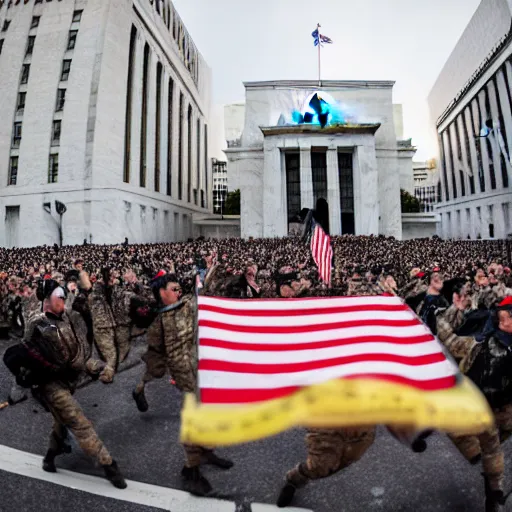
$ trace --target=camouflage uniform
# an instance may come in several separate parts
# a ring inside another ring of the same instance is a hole
[[[125,360],[129,352],[132,333],[131,332],[131,320],[129,316],[130,300],[137,295],[130,287],[122,285],[114,286],[112,301],[112,310],[115,321],[115,337],[118,353],[118,364]]]
[[[429,286],[421,279],[415,277],[408,282],[399,292],[400,297],[407,299],[414,297],[418,295],[427,291]]]
[[[376,426],[365,426],[363,427],[356,427],[332,429],[311,428],[307,429],[306,442],[308,452],[306,462],[300,463],[287,473],[286,478],[287,485],[283,488],[278,504],[282,506],[289,503],[294,494],[288,495],[289,501],[284,496],[288,489],[302,488],[308,481],[327,477],[347,467],[360,459],[374,442],[376,430]],[[381,288],[365,280],[352,278],[348,284],[348,296],[373,296],[382,294]]]
[[[462,436],[452,432],[449,436],[463,456],[471,463],[478,462],[481,455],[484,474],[491,491],[503,491],[504,469],[504,455],[500,443],[500,430],[502,440],[509,437],[512,432],[512,403],[494,402],[492,396],[501,392],[505,382],[501,375],[499,388],[482,389],[483,393],[489,401],[494,413],[495,425],[478,436]],[[445,315],[438,318],[438,337],[456,359],[460,360],[460,368],[463,373],[468,375],[478,385],[480,380],[490,375],[497,367],[500,359],[504,360],[508,354],[508,350],[500,344],[498,340],[491,337],[486,347],[483,343],[477,343],[473,337],[467,337],[457,336],[454,332],[460,319],[460,314],[454,312],[455,306],[450,306]],[[488,353],[493,360],[490,367],[481,366],[476,363],[483,357],[489,359]]]
[[[51,413],[54,419],[54,423],[49,444],[49,453],[56,455],[63,453],[66,439],[66,429],[70,430],[76,438],[84,453],[95,459],[102,465],[112,465],[112,458],[102,442],[97,435],[91,423],[85,416],[81,408],[72,396],[79,376],[85,369],[85,365],[90,353],[85,323],[78,313],[73,311],[67,311],[61,318],[41,313],[33,317],[27,328],[26,339],[30,339],[35,328],[47,328],[52,325],[57,328],[44,334],[59,354],[67,369],[71,370],[76,378],[52,381],[41,386],[39,397]]]
[[[117,352],[115,336],[115,329],[116,325],[114,316],[111,305],[107,302],[106,289],[104,283],[96,282],[89,297],[89,303],[92,320],[94,339],[99,352],[106,365],[101,371],[99,379],[106,383],[112,382],[117,366]],[[98,367],[88,369],[97,371]]]
[[[181,301],[181,305],[176,309],[159,314],[147,331],[148,350],[142,358],[146,365],[145,373],[135,389],[135,393],[139,394],[143,393],[146,384],[156,378],[162,378],[168,371],[174,380],[178,389],[183,392],[195,392],[197,383],[197,357],[195,339],[195,301],[192,296],[185,296]],[[198,446],[184,445],[187,467],[195,467],[200,465],[204,449]]]

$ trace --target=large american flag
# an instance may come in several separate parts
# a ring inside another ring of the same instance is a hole
[[[446,358],[441,345],[428,329],[400,298],[392,296],[288,299],[240,300],[198,296],[199,379],[200,397],[202,404],[249,404],[288,396],[302,388],[335,379],[375,379],[377,387],[379,381],[402,384],[427,392],[448,389],[456,385],[458,371],[456,366]]]
[[[318,268],[320,277],[329,287],[331,283],[332,264],[333,253],[330,241],[330,237],[325,232],[320,225],[313,220],[312,223],[312,233],[310,245],[313,258]]]

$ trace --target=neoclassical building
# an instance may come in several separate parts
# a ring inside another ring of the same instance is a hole
[[[231,135],[237,132],[233,125],[243,109],[245,116],[237,138],[228,141],[227,154],[229,189],[241,189],[241,237],[276,237],[288,235],[301,208],[314,208],[317,199],[323,197],[329,202],[330,234],[387,235],[402,239],[402,219],[400,203],[400,188],[410,189],[413,177],[412,160],[415,150],[408,141],[400,141],[401,128],[395,129],[395,116],[402,111],[393,107],[392,94],[394,81],[323,81],[320,85],[312,81],[273,81],[245,83],[246,93],[245,107],[237,105],[225,110],[231,116],[228,123]],[[401,126],[401,119],[396,118],[396,124]]]
[[[121,242],[127,236],[132,243],[182,240],[194,235],[193,214],[207,213],[211,207],[211,173],[208,144],[211,85],[211,73],[170,0],[0,0],[0,193],[0,246],[32,246],[59,242],[59,225],[64,244]],[[66,205],[66,212],[56,211],[56,200]]]
[[[441,219],[439,233],[443,238],[506,238],[512,231],[512,0],[482,0],[479,6],[442,70],[428,98],[433,127],[437,133],[440,165],[440,179],[438,183],[436,209]]]

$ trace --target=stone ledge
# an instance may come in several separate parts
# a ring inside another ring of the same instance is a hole
[[[265,136],[281,135],[316,134],[328,135],[339,134],[370,134],[374,135],[381,125],[381,123],[370,123],[368,124],[342,124],[330,125],[323,128],[318,125],[309,124],[289,125],[269,127],[259,127]]]

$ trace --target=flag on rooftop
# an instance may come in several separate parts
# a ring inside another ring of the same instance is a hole
[[[314,45],[317,46],[320,44],[321,46],[325,43],[326,44],[332,44],[333,42],[330,38],[324,35],[320,34],[318,28],[312,33],[312,37],[314,38]]]
[[[380,424],[391,426],[414,426],[419,430],[428,428],[472,434],[481,432],[492,424],[492,415],[484,397],[472,383],[460,374],[456,365],[446,356],[440,343],[400,298],[391,296],[290,299],[242,300],[198,296],[198,403],[195,395],[187,394],[182,414],[181,442],[223,446],[258,440],[297,426],[338,427]]]

